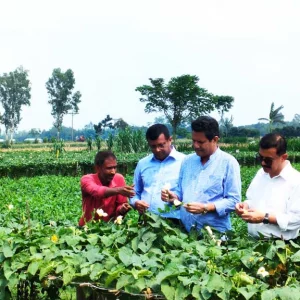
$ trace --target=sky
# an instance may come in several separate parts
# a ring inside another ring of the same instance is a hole
[[[108,114],[116,119],[122,118],[131,125],[146,126],[153,122],[155,117],[163,114],[146,114],[144,110],[145,104],[139,101],[140,93],[135,91],[136,87],[150,83],[148,78],[164,78],[167,82],[171,78],[186,74],[197,75],[200,79],[198,85],[216,95],[229,95],[234,97],[233,108],[224,117],[233,117],[234,126],[247,125],[257,123],[259,118],[268,116],[272,101],[276,107],[283,105],[282,111],[286,121],[291,121],[296,113],[300,114],[300,17],[300,1],[282,0],[244,0],[188,0],[184,1],[172,0],[89,0],[83,1],[71,0],[44,0],[8,1],[0,0],[0,75],[14,70],[21,65],[28,71],[31,84],[31,106],[22,108],[19,130],[30,130],[31,128],[50,129],[54,121],[45,84],[50,77],[54,68],[72,69],[76,79],[75,91],[79,90],[82,94],[79,112],[73,119],[73,127],[79,129],[91,122],[95,124],[101,121]],[[63,125],[72,127],[72,115],[65,115]],[[218,119],[217,113],[210,114]]]

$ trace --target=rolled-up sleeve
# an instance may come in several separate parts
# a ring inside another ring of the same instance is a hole
[[[286,213],[280,213],[276,215],[277,223],[281,230],[283,231],[292,230],[296,230],[300,228],[300,184],[294,188],[291,194],[287,204],[287,208]]]

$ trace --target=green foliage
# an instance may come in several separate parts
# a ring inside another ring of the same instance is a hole
[[[23,69],[23,67],[18,67],[15,71],[8,73],[4,73],[0,78],[0,101],[5,112],[1,115],[0,122],[5,125],[6,132],[11,134],[10,136],[10,140],[12,139],[12,135],[19,124],[21,119],[20,115],[22,110],[22,106],[25,105],[30,106],[31,91],[30,82],[28,78],[28,71]]]
[[[114,145],[114,135],[110,132],[108,135],[108,137],[106,141],[107,146],[108,150],[112,150],[112,149]]]
[[[88,137],[86,140],[87,144],[87,149],[88,151],[92,151],[92,147],[93,149],[92,145],[93,143],[92,138]]]
[[[50,100],[47,102],[52,105],[52,111],[51,113],[55,120],[54,127],[57,128],[58,138],[59,140],[59,134],[62,126],[63,120],[64,115],[71,111],[76,114],[79,110],[78,105],[81,101],[81,93],[78,91],[73,94],[72,93],[75,84],[75,80],[73,71],[69,68],[66,72],[62,72],[60,68],[58,68],[53,70],[52,75],[46,83],[47,92],[48,92]]]
[[[102,140],[100,136],[97,135],[95,138],[95,142],[97,149],[98,153],[99,152],[101,148],[101,144]]]
[[[141,130],[134,130],[130,127],[126,127],[124,130],[120,130],[117,135],[115,140],[114,147],[117,151],[121,152],[130,153],[135,153],[144,152],[148,150],[148,144],[145,138],[145,133]]]
[[[268,119],[266,118],[260,118],[257,120],[261,120],[268,121],[269,125],[269,132],[272,132],[273,130],[273,125],[276,124],[284,124],[284,115],[280,112],[283,108],[283,106],[282,105],[275,109],[274,105],[274,101],[273,103],[272,101]]]
[[[205,89],[198,86],[199,77],[193,75],[183,75],[178,77],[174,77],[167,83],[161,78],[154,79],[150,78],[151,85],[144,85],[136,88],[136,91],[140,92],[143,97],[139,100],[146,103],[145,110],[146,113],[157,112],[163,112],[166,117],[172,126],[173,130],[173,138],[176,139],[177,129],[180,124],[208,113],[216,109],[222,113],[229,110],[232,107],[233,97],[227,96],[215,96],[209,93]]]
[[[55,140],[55,142],[53,144],[51,152],[55,154],[57,159],[58,158],[65,152],[65,150],[64,145],[65,147],[65,145],[63,140],[61,139],[59,140]]]

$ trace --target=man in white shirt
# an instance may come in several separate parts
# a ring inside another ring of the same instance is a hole
[[[260,140],[258,158],[260,160],[262,168],[257,172],[248,189],[246,195],[247,200],[236,205],[236,213],[244,220],[248,223],[248,231],[250,235],[258,237],[260,232],[266,238],[274,237],[288,240],[297,238],[299,233],[300,225],[300,173],[292,167],[290,163],[287,159],[288,156],[286,152],[287,146],[285,138],[279,134],[271,133],[266,135]]]

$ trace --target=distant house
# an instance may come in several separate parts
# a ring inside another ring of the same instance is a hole
[[[24,138],[24,143],[43,143],[43,140],[40,138],[26,138],[25,140]]]

